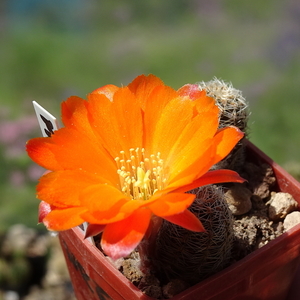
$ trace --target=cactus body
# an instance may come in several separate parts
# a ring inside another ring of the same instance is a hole
[[[208,96],[215,98],[216,104],[220,110],[220,117],[219,128],[223,128],[229,126],[235,126],[247,135],[247,125],[249,113],[248,110],[248,105],[240,90],[233,88],[232,84],[222,81],[216,78],[212,80],[207,82],[202,82],[198,83],[199,89],[201,90],[205,90]],[[214,168],[217,169],[225,169],[223,168],[239,171],[241,167],[244,163],[245,158],[244,149],[244,139],[241,139],[235,147],[227,157],[217,164]]]
[[[195,200],[190,209],[202,222],[207,232],[193,232],[168,222],[164,221],[161,227],[157,238],[156,255],[156,259],[155,263],[162,268],[157,272],[164,274],[165,280],[176,279],[181,279],[191,284],[198,282],[206,277],[223,269],[229,262],[231,254],[233,239],[233,221],[231,213],[224,198],[224,195],[221,189],[214,186],[207,186],[191,191],[197,195]]]

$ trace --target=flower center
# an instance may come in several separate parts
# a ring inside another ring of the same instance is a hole
[[[150,157],[145,157],[145,148],[137,148],[129,150],[129,155],[126,155],[124,151],[120,151],[120,157],[116,157],[115,159],[118,168],[117,172],[120,178],[121,189],[123,193],[135,200],[148,200],[155,192],[164,188],[166,180],[163,170],[163,159],[160,158],[160,154],[159,152],[155,155],[150,155]]]

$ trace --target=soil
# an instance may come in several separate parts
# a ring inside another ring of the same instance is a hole
[[[240,175],[248,181],[243,184],[252,194],[251,198],[252,208],[246,213],[239,216],[234,216],[233,228],[234,230],[234,239],[232,253],[231,264],[236,262],[257,249],[265,245],[272,240],[279,236],[284,232],[283,219],[276,222],[270,220],[268,214],[269,201],[271,197],[276,191],[276,179],[270,166],[263,163],[246,162],[243,166],[243,169],[239,171]],[[170,299],[190,286],[189,284],[178,278],[163,284],[151,273],[143,274],[139,268],[139,255],[136,250],[130,256],[119,261],[117,268],[134,284],[146,294],[156,299]],[[226,185],[224,189],[230,189],[230,185]]]
[[[239,260],[259,248],[265,245],[270,241],[281,235],[283,232],[283,221],[276,223],[270,220],[268,214],[268,202],[274,189],[276,186],[276,179],[273,174],[272,168],[266,164],[263,164],[259,166],[252,163],[246,163],[244,169],[241,173],[242,177],[248,180],[246,184],[247,188],[252,192],[251,200],[252,204],[251,210],[247,213],[241,216],[235,216],[233,228],[234,230],[234,241],[232,262]]]

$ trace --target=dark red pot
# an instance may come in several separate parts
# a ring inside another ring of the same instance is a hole
[[[236,263],[179,294],[175,296],[172,300],[196,300],[200,299],[211,300],[234,300],[255,300],[262,299],[267,300],[300,299],[296,295],[299,289],[295,288],[297,283],[293,283],[298,267],[300,260],[300,224],[299,224],[258,250],[250,254]],[[79,227],[58,234],[64,252],[77,300],[135,300],[139,299],[148,300],[154,299],[145,295],[122,275],[89,240],[85,240],[83,232]],[[248,156],[253,160],[265,162],[272,166],[275,175],[277,179],[277,191],[290,192],[300,205],[300,185],[295,179],[252,144],[248,142],[247,148]],[[292,282],[294,286],[291,290]]]

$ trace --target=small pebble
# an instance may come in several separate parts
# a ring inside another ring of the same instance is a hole
[[[241,215],[247,213],[252,207],[251,197],[252,195],[251,191],[242,185],[240,184],[234,184],[225,194],[225,198],[231,211],[233,215]]]
[[[285,219],[283,224],[285,232],[291,228],[300,223],[300,213],[299,211],[295,211],[287,215]]]
[[[274,221],[278,221],[283,219],[291,212],[296,210],[298,206],[298,204],[291,195],[287,193],[279,192],[280,193],[273,194],[270,200],[270,204],[268,214],[269,214],[269,218]]]

